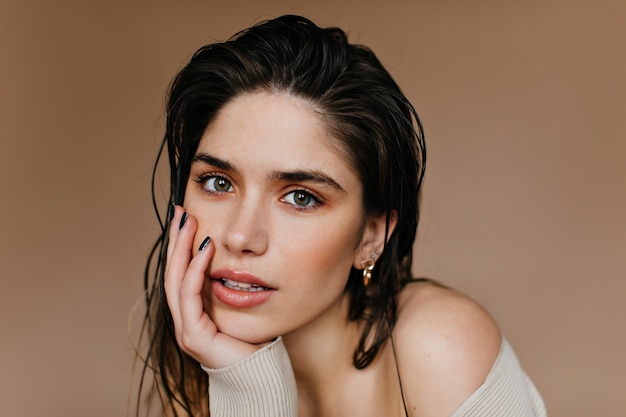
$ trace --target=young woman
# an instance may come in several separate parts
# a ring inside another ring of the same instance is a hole
[[[545,416],[543,403],[489,314],[470,298],[428,280],[414,279],[411,274],[412,248],[417,228],[419,192],[424,170],[425,155],[422,128],[415,110],[369,48],[348,43],[345,34],[337,28],[322,29],[303,17],[285,16],[244,30],[228,41],[202,47],[174,80],[169,96],[165,139],[171,171],[171,205],[155,252],[155,279],[147,283],[148,313],[145,320],[150,342],[146,366],[156,374],[153,392],[158,394],[166,415],[219,416]]]

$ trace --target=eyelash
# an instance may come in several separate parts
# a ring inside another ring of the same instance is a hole
[[[280,200],[292,206],[296,210],[301,212],[313,210],[324,204],[325,199],[318,194],[306,188],[296,187],[286,193]],[[203,191],[211,195],[228,193],[232,191],[220,191],[207,189],[206,185],[208,181],[223,179],[229,182],[231,188],[233,187],[232,182],[228,177],[222,174],[212,173],[205,173],[207,174],[198,175],[195,180],[201,187]],[[301,206],[287,201],[287,196],[294,195],[297,193],[304,194],[312,199],[312,205]]]

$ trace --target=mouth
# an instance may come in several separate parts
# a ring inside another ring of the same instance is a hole
[[[276,288],[271,287],[261,279],[247,272],[235,271],[227,268],[213,271],[210,277],[212,292],[217,301],[232,308],[249,308],[258,306],[268,301],[276,292]]]
[[[224,286],[230,289],[239,291],[248,292],[256,292],[270,290],[270,288],[261,285],[245,282],[236,281],[224,278],[222,278],[221,281]]]

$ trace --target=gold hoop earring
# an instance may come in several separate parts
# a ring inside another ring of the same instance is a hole
[[[375,260],[373,259],[367,259],[369,260],[362,261],[363,269],[363,283],[364,287],[368,286],[371,280],[372,276],[372,272],[375,266]]]

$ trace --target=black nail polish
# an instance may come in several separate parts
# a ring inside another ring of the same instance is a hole
[[[199,250],[200,251],[204,250],[209,244],[211,240],[209,236],[207,236],[200,245]]]
[[[184,213],[183,213],[179,226],[179,231],[183,227],[187,219],[188,215],[186,212]]]
[[[169,218],[170,222],[171,222],[175,216],[175,205],[172,203],[170,203],[170,216],[169,214],[170,220]]]

